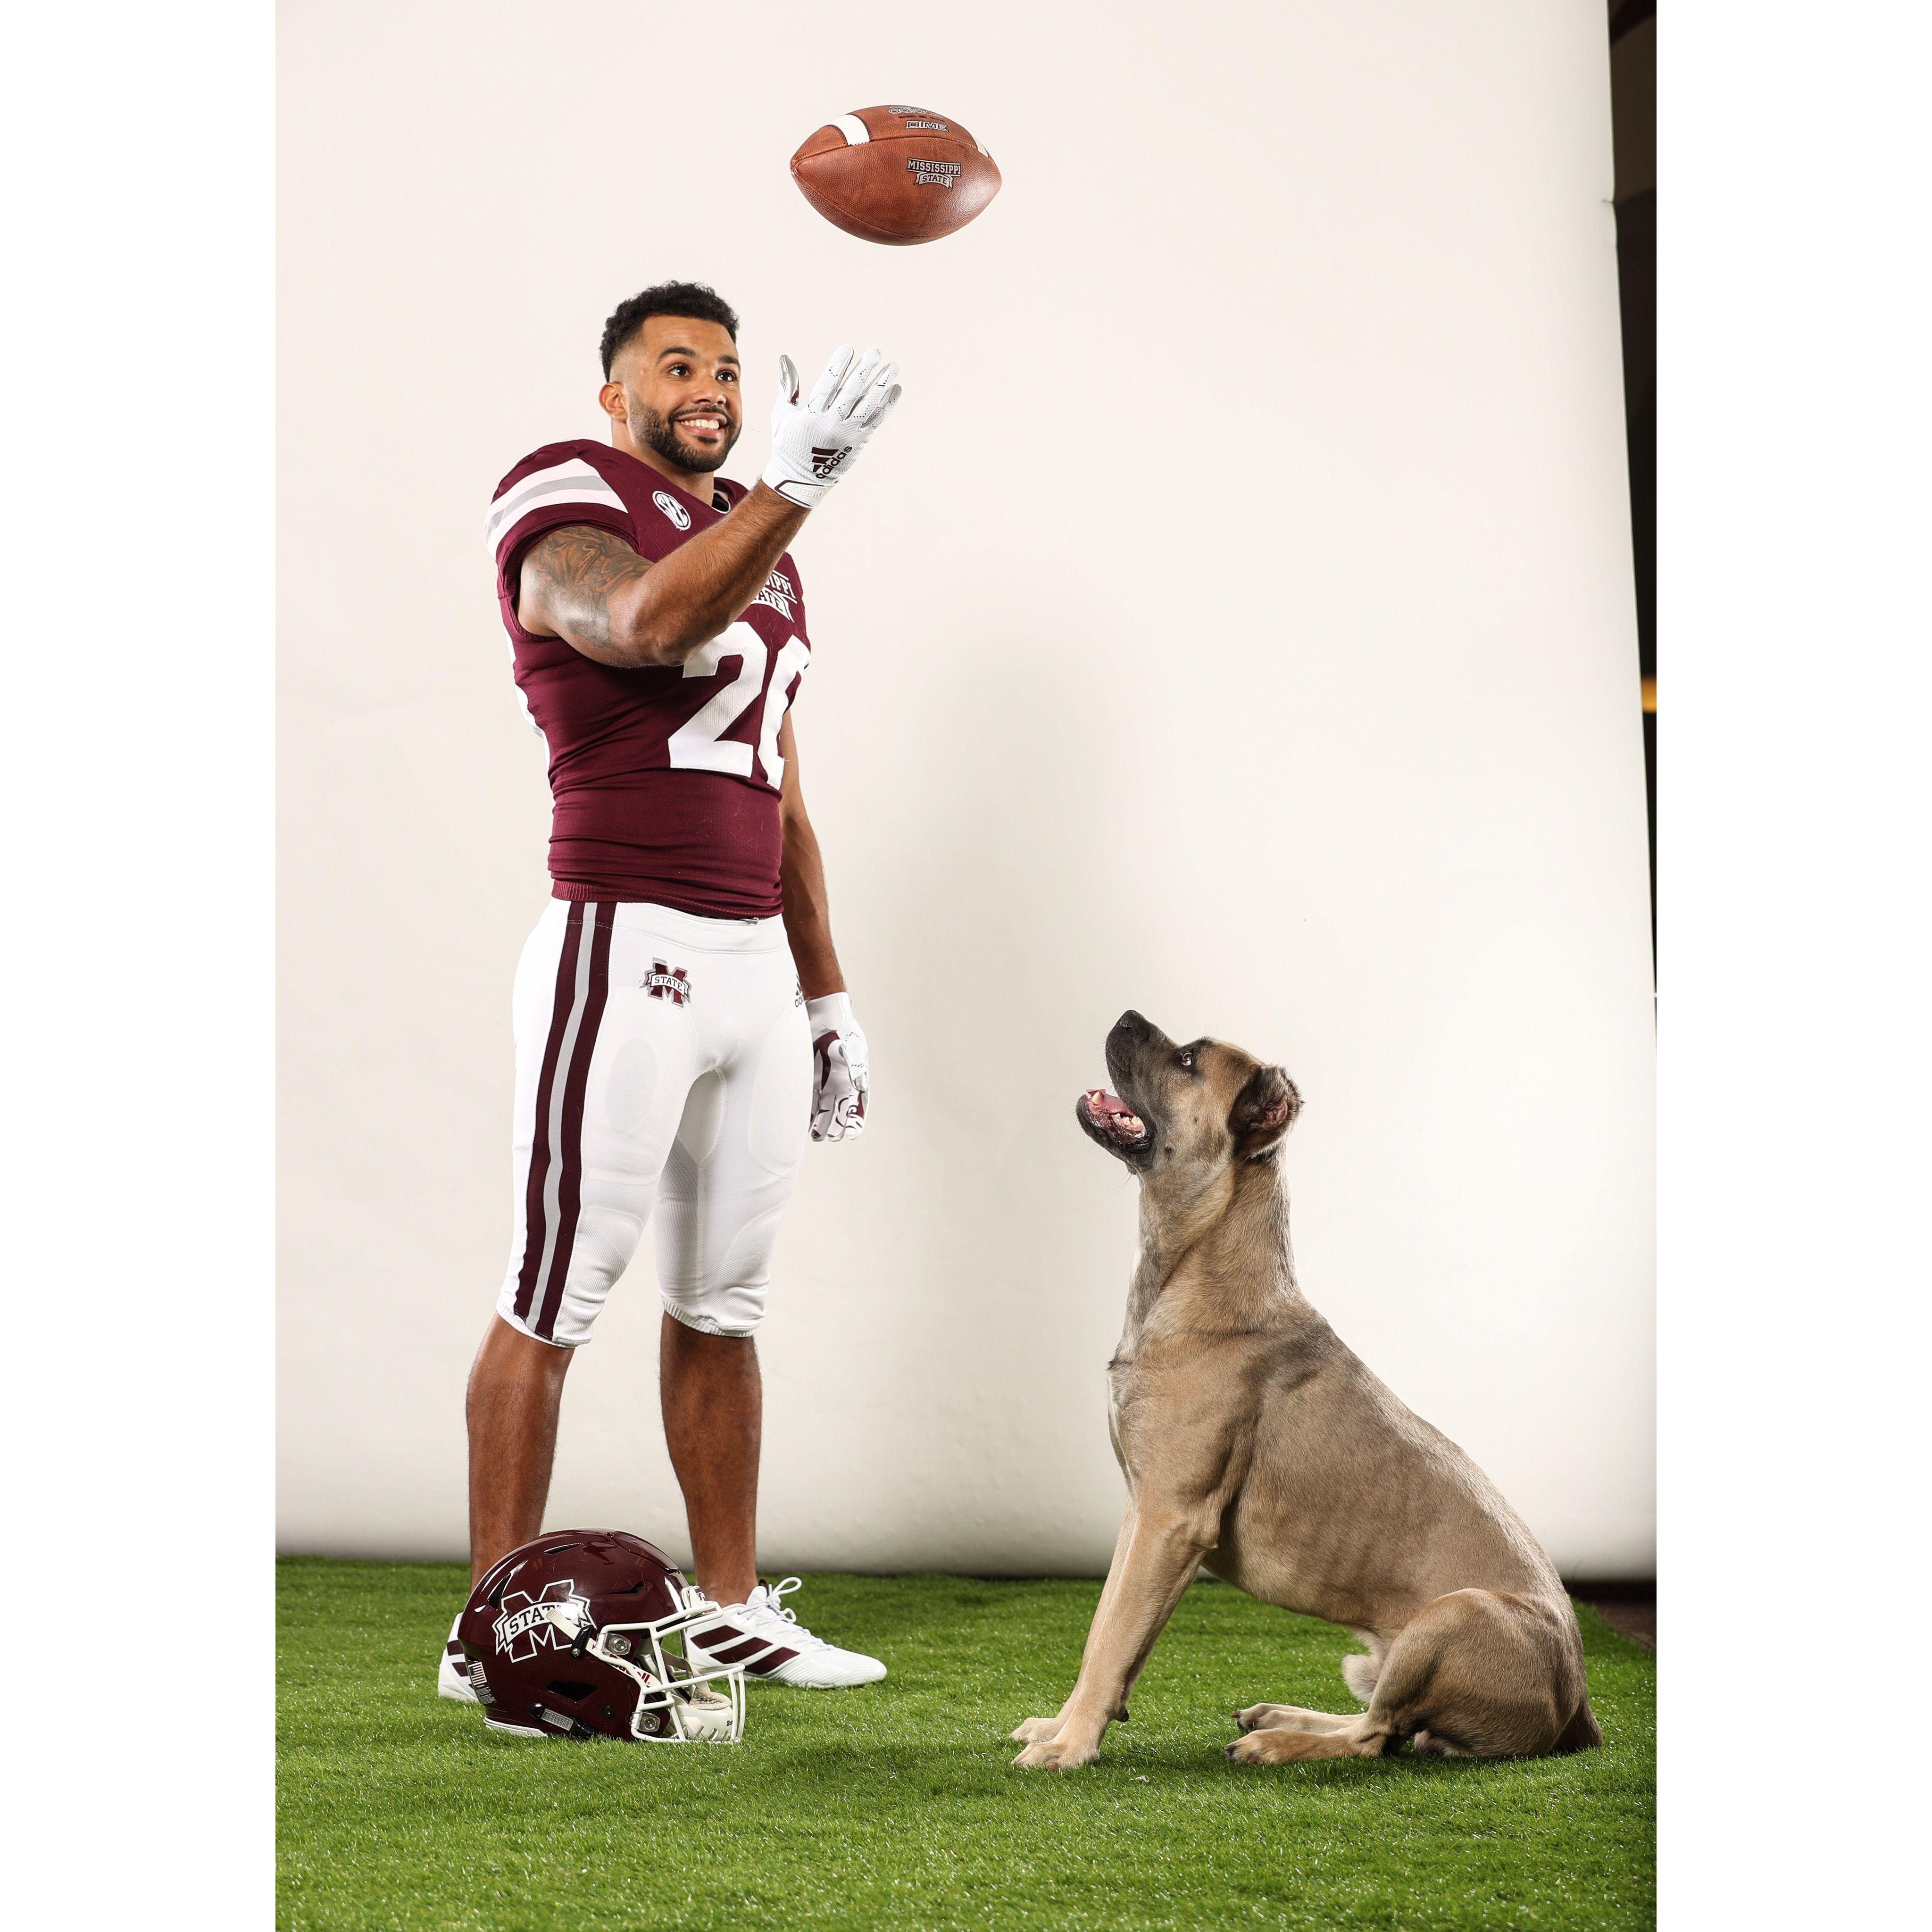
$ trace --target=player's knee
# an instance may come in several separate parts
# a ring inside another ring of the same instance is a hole
[[[664,1282],[661,1284],[662,1301],[667,1312],[682,1324],[700,1333],[735,1337],[754,1334],[764,1318],[766,1282],[727,1280],[690,1282]]]
[[[735,1198],[729,1210],[714,1215],[707,1227],[703,1218],[667,1222],[660,1230],[657,1271],[664,1306],[674,1318],[701,1333],[733,1336],[751,1336],[763,1322],[775,1243],[788,1190],[767,1186]]]

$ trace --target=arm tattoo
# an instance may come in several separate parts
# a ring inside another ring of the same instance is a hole
[[[602,526],[574,524],[548,532],[530,546],[521,562],[519,608],[542,616],[566,639],[581,647],[610,648],[610,601],[613,593],[639,580],[652,567],[620,535]]]

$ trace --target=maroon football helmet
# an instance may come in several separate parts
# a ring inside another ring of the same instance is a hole
[[[684,1634],[721,1613],[658,1549],[627,1532],[559,1531],[524,1545],[502,1558],[476,1585],[458,1625],[470,1680],[490,1730],[524,1736],[610,1737],[628,1741],[736,1742],[743,1731],[743,1669],[694,1663],[685,1652]]]

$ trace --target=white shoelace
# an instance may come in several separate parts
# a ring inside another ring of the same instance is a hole
[[[783,1605],[781,1598],[802,1588],[801,1578],[794,1575],[770,1586],[764,1586],[764,1602],[746,1606],[754,1616],[763,1616],[789,1627],[782,1631],[785,1642],[798,1648],[832,1648],[824,1640],[819,1639],[798,1621],[795,1612]]]

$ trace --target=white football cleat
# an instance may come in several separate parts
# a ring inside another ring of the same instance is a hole
[[[456,1701],[474,1703],[478,1702],[469,1679],[463,1646],[458,1640],[457,1632],[462,1614],[460,1611],[453,1624],[437,1670],[436,1687],[439,1696]]]
[[[760,1679],[811,1688],[847,1688],[880,1681],[888,1674],[880,1660],[832,1646],[808,1631],[780,1600],[802,1587],[802,1579],[792,1576],[772,1586],[758,1585],[746,1603],[724,1607],[717,1617],[686,1634],[686,1652],[706,1665],[737,1666],[744,1669],[748,1682]]]

